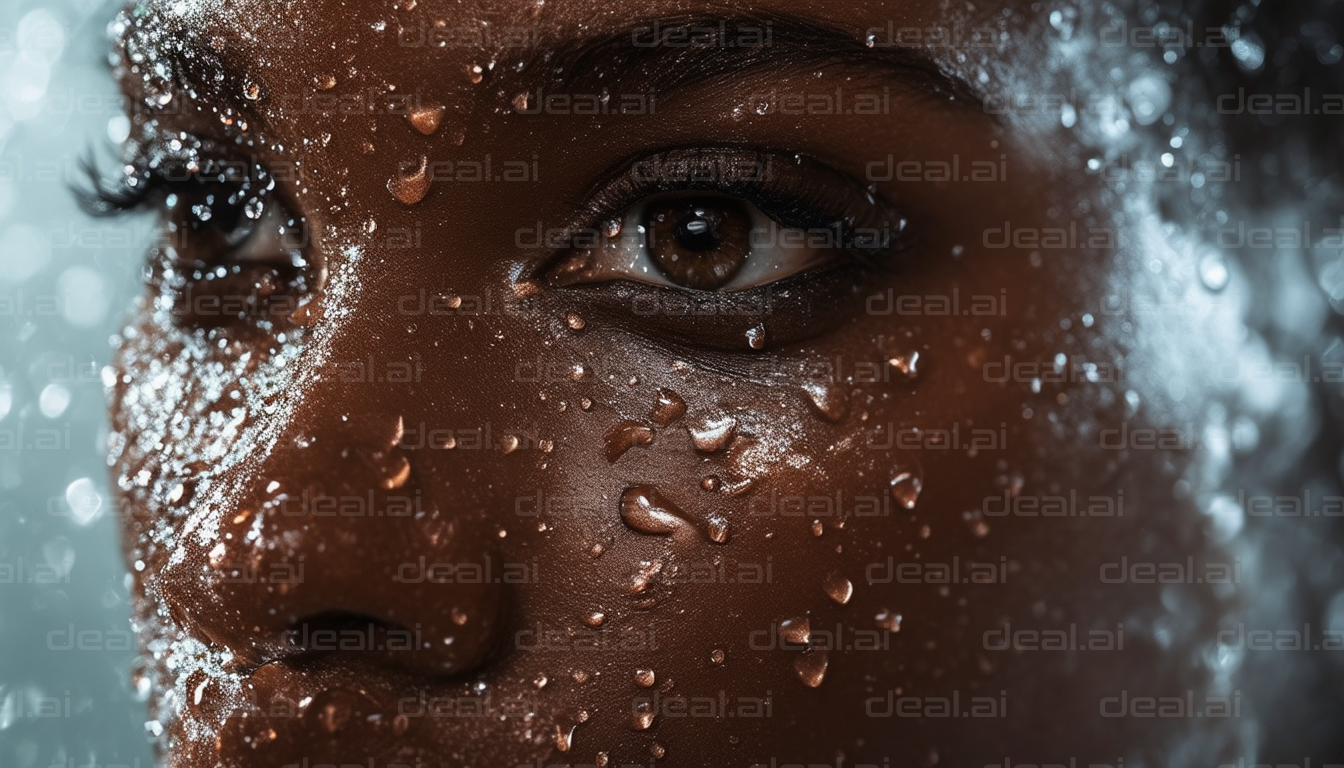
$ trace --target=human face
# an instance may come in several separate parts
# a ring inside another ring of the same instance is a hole
[[[169,192],[169,243],[152,255],[147,292],[124,336],[115,389],[113,452],[165,748],[174,765],[410,765],[911,763],[1111,758],[1157,747],[1181,723],[1107,720],[1097,703],[1127,687],[1155,697],[1205,685],[1142,627],[1159,604],[1159,584],[1098,580],[1098,569],[1140,550],[1153,562],[1202,555],[1166,479],[1182,456],[1156,434],[1133,445],[1117,325],[1100,298],[1127,262],[1094,184],[1025,130],[986,111],[970,84],[977,63],[1031,55],[1044,19],[1027,10],[947,11],[939,2],[755,2],[726,19],[708,2],[304,2],[147,2],[122,18],[122,81],[138,101],[139,185]],[[989,638],[1004,627],[1061,630],[1098,644],[1090,655],[1002,653]],[[1028,497],[1075,498],[1073,513],[1050,518],[1003,511]],[[1190,605],[1211,603],[1212,586],[1188,587]],[[1122,452],[1097,434],[1125,425]],[[966,714],[938,717],[943,698]]]

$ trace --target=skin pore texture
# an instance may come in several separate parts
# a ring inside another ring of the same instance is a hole
[[[1241,564],[1200,500],[1205,390],[1170,385],[1240,340],[1221,336],[1229,312],[1194,245],[1181,243],[1083,169],[1087,145],[1120,140],[1092,114],[1064,133],[1058,116],[995,114],[980,98],[1026,84],[1058,89],[1045,65],[1059,26],[1039,7],[908,2],[615,2],[207,1],[135,4],[117,20],[120,79],[137,104],[131,179],[167,176],[167,244],[150,255],[146,291],[124,333],[113,382],[113,452],[155,719],[150,724],[170,765],[671,765],[1092,763],[1180,765],[1237,759],[1252,712],[1207,644],[1236,608]],[[573,242],[586,235],[613,249],[639,226],[630,207],[657,194],[739,195],[726,155],[766,177],[752,203],[769,216],[776,184],[816,192],[897,240],[885,253],[833,247],[740,291],[690,291],[616,256],[596,268]],[[1183,717],[1111,716],[1121,695],[1187,702]],[[888,26],[960,34],[959,42],[916,47],[885,44]],[[1071,637],[1065,650],[1003,649],[1020,629]],[[230,162],[250,181],[206,189],[179,180]],[[687,46],[660,30],[702,26],[719,42]],[[1175,313],[1130,311],[1156,285]],[[234,222],[257,231],[225,245]],[[1035,511],[1062,497],[1062,515]]]

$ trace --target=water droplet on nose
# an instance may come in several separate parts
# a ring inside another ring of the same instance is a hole
[[[576,313],[571,312],[566,315],[566,325],[571,329],[575,331],[581,331],[585,328],[586,324],[585,320],[579,315]]]
[[[393,490],[402,487],[411,475],[411,465],[408,459],[404,456],[399,456],[390,474],[381,481],[381,486],[387,490]]]
[[[728,445],[736,430],[737,424],[736,420],[730,416],[724,415],[708,418],[687,428],[695,448],[700,451],[710,453],[721,451]]]
[[[907,353],[897,354],[888,358],[887,363],[893,381],[900,383],[907,383],[915,381],[921,373],[920,356],[919,351],[911,351]]]
[[[757,324],[747,330],[745,336],[749,347],[753,350],[759,351],[765,349],[767,341],[765,324]]]
[[[727,658],[725,652],[721,649],[716,648],[711,651],[710,658],[711,662],[717,665],[723,664]]]
[[[897,468],[893,473],[889,482],[892,497],[900,506],[907,510],[914,510],[922,490],[922,477],[918,469],[913,467]]]
[[[781,621],[779,625],[779,632],[782,639],[790,645],[805,646],[810,642],[810,620],[806,617],[793,617]]]
[[[653,686],[656,681],[656,677],[655,673],[652,669],[644,668],[640,668],[635,671],[634,678],[636,683],[639,687],[648,688]]]
[[[314,81],[315,87],[319,90],[330,90],[337,85],[337,79],[333,74],[327,73],[314,76]]]
[[[436,106],[430,107],[422,106],[411,110],[408,114],[408,120],[417,131],[426,136],[434,134],[438,129],[446,110],[444,106]]]
[[[594,627],[600,627],[605,621],[605,614],[597,610],[586,615],[584,618],[585,623],[589,626]]]
[[[654,441],[655,433],[650,427],[635,421],[627,420],[615,424],[607,430],[604,436],[604,455],[609,463],[614,463],[627,451],[636,445],[645,446],[649,445]]]
[[[875,615],[875,623],[881,629],[894,633],[900,631],[902,618],[901,614],[890,611],[886,609],[883,609]]]
[[[427,156],[422,156],[418,168],[409,175],[402,175],[388,179],[387,188],[396,199],[405,205],[414,205],[423,200],[429,190],[431,181],[428,171],[428,160]]]
[[[828,667],[828,654],[824,651],[809,651],[794,657],[793,666],[800,680],[809,687],[816,688],[822,684]]]
[[[724,544],[730,539],[730,531],[728,521],[720,515],[716,514],[712,514],[707,519],[707,527],[706,531],[708,536],[713,543]]]
[[[823,589],[830,598],[839,605],[847,605],[853,594],[853,583],[838,572],[831,572],[823,582]]]
[[[621,520],[629,527],[638,532],[654,535],[667,535],[693,527],[682,510],[674,505],[650,485],[637,485],[626,489],[622,495],[620,505]]]
[[[639,702],[633,714],[631,723],[633,730],[647,730],[653,725],[655,713],[653,712],[651,703],[647,702]]]
[[[840,422],[848,410],[848,397],[845,388],[837,383],[808,381],[803,384],[802,388],[813,408],[825,419],[832,422]]]
[[[665,426],[675,422],[683,416],[686,410],[686,402],[675,391],[661,387],[657,393],[655,404],[651,412],[651,419],[661,425]]]

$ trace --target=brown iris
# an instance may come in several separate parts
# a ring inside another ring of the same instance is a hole
[[[673,199],[651,203],[646,207],[645,222],[648,251],[654,261],[669,279],[681,286],[701,290],[715,290],[728,283],[744,264],[750,253],[751,218],[742,205],[730,199],[697,197]]]

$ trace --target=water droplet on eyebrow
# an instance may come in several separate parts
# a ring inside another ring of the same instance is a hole
[[[654,407],[650,415],[651,419],[659,425],[666,426],[680,419],[686,411],[686,403],[675,391],[664,388],[658,390]]]
[[[829,574],[823,582],[823,589],[830,598],[839,605],[846,605],[852,597],[854,589],[852,582],[837,571]]]
[[[736,419],[727,415],[708,418],[695,425],[688,425],[687,429],[694,445],[697,450],[708,453],[713,453],[723,450],[729,443],[736,432],[737,424]]]
[[[414,205],[423,200],[429,190],[431,181],[428,171],[428,160],[427,156],[421,156],[418,168],[409,175],[402,175],[389,179],[386,187],[396,199],[405,205]]]
[[[807,686],[813,688],[819,687],[823,682],[828,665],[828,654],[824,651],[808,651],[795,657],[793,663],[794,668],[800,680]]]
[[[784,619],[779,624],[779,632],[782,639],[787,643],[791,645],[804,646],[810,643],[810,621],[806,616]]]
[[[899,467],[893,471],[889,484],[893,499],[906,510],[914,510],[922,490],[922,478],[918,467],[911,467]]]
[[[656,681],[656,677],[655,673],[652,669],[644,668],[640,668],[635,671],[634,678],[637,685],[644,688],[652,687]]]
[[[848,398],[846,390],[842,385],[832,382],[807,381],[802,384],[802,388],[813,408],[826,420],[834,423],[843,420],[848,408]]]
[[[417,131],[426,136],[434,134],[439,128],[442,118],[447,110],[445,106],[436,106],[428,107],[422,106],[411,110],[407,116],[410,123]]]
[[[750,327],[746,332],[745,336],[749,347],[754,350],[758,351],[763,350],[766,346],[767,341],[766,334],[766,329],[763,323]]]

